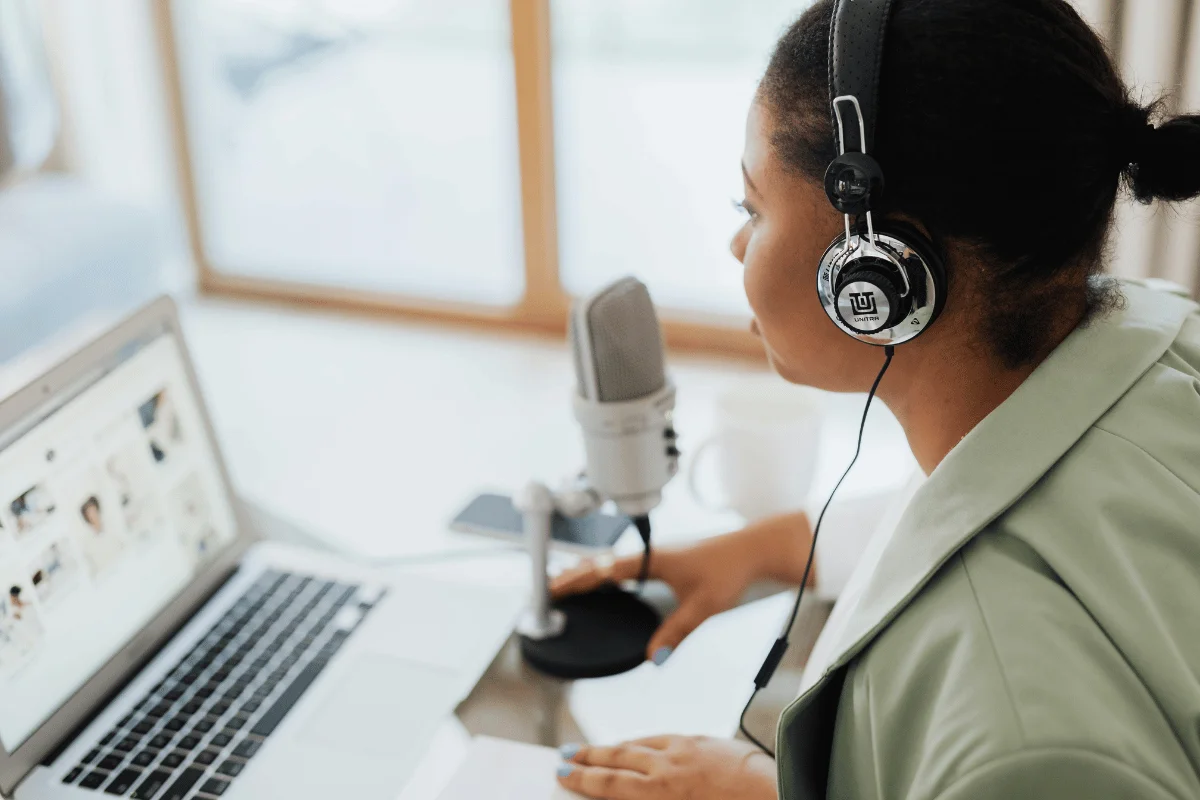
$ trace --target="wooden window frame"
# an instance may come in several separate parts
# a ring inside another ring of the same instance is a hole
[[[204,294],[296,306],[488,328],[501,328],[555,337],[565,336],[571,299],[560,283],[555,175],[550,0],[510,0],[512,48],[515,82],[524,256],[525,292],[519,303],[508,307],[439,300],[435,298],[238,275],[216,269],[206,254],[186,117],[170,0],[153,0],[178,176],[191,253],[198,272],[198,287]],[[661,311],[665,338],[672,349],[762,361],[763,346],[737,317],[667,309]]]

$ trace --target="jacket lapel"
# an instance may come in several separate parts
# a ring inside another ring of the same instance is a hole
[[[1167,350],[1197,305],[1189,300],[1132,283],[1124,283],[1125,307],[1072,333],[1011,396],[978,425],[945,458],[913,497],[833,652],[830,665],[820,680],[796,702],[800,705],[823,688],[831,676],[857,655],[914,597],[943,564],[981,530],[1022,497]]]

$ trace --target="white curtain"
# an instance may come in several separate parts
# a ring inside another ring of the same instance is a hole
[[[1119,61],[1124,78],[1133,89],[1134,97],[1144,104],[1166,96],[1168,114],[1200,112],[1200,3],[1195,0],[1074,0],[1082,15],[1104,36]],[[1111,251],[1110,270],[1116,274],[1140,277],[1162,277],[1200,293],[1200,204],[1171,205],[1159,203],[1146,206],[1124,197],[1119,205]]]

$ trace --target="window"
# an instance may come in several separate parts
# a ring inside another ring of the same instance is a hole
[[[514,88],[508,8],[494,0],[457,0],[451,3],[340,2],[336,0],[179,0],[172,7],[180,81],[184,100],[198,224],[204,255],[215,271],[263,279],[501,305],[516,304],[524,290]]]
[[[775,38],[799,11],[794,2],[766,1],[749,14],[738,0],[454,0],[443,3],[403,3],[387,0],[166,0],[158,5],[192,243],[203,287],[213,291],[563,332],[571,298],[630,272],[646,280],[663,311],[667,336],[677,346],[761,356],[761,347],[748,333],[740,267],[728,252],[728,241],[741,221],[728,202],[742,193],[739,167],[745,114]]]
[[[774,43],[798,13],[796,2],[758,2],[751,12],[737,0],[556,0],[552,3],[555,134],[560,255],[563,283],[572,294],[584,294],[630,271],[646,281],[658,303],[674,308],[729,314],[748,319],[749,311],[742,288],[741,269],[727,249],[732,233],[742,222],[730,205],[744,194],[740,169],[746,114]]]

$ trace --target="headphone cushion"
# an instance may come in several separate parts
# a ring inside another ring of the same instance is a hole
[[[877,227],[879,231],[900,240],[910,247],[928,268],[933,277],[936,302],[934,313],[926,327],[936,319],[944,306],[947,290],[947,275],[944,258],[941,250],[915,226],[904,222],[890,220]]]

